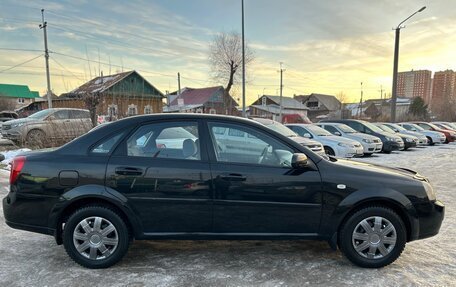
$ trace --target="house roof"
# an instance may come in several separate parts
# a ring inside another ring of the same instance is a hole
[[[89,81],[77,88],[68,93],[67,95],[74,95],[83,94],[90,93],[88,94],[95,93],[102,93],[106,91],[110,88],[130,75],[135,73],[156,90],[163,97],[164,95],[157,89],[145,79],[135,71],[133,70],[112,75],[104,76],[97,77]]]
[[[39,97],[39,93],[35,91],[30,91],[29,87],[25,85],[4,84],[0,84],[0,96],[16,98],[35,98]]]
[[[281,106],[273,104],[275,105],[253,105],[249,106],[252,107],[275,114],[279,114],[280,112],[280,107]],[[283,107],[282,112],[285,114],[296,113],[297,108],[291,108]],[[300,109],[303,110],[308,110],[306,109]]]
[[[218,91],[224,88],[221,86],[217,86],[213,87],[195,89],[191,88],[186,88],[179,96],[172,100],[171,104],[170,102],[170,107],[173,106],[178,106],[179,102],[178,99],[183,99],[184,103],[184,105],[192,105],[190,106],[198,105],[202,105],[209,101],[212,96]],[[237,105],[237,102],[236,104],[234,100],[235,105]]]
[[[335,96],[322,94],[314,93],[313,93],[309,95],[299,96],[297,96],[301,98],[301,100],[303,103],[309,100],[309,98],[313,97],[315,98],[321,103],[329,110],[332,111],[340,109],[341,105],[341,103]]]
[[[308,107],[307,107],[295,99],[294,98],[286,97],[282,97],[282,107],[290,109],[301,109],[308,110]],[[280,105],[280,96],[263,95],[263,97],[267,97],[268,98],[272,101],[278,105]]]

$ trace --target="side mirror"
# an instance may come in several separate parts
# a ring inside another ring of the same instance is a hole
[[[304,133],[304,135],[303,136],[310,139],[312,137],[310,133]]]
[[[342,136],[342,134],[338,131],[337,131],[333,133],[335,134],[333,135]]]
[[[303,168],[308,166],[308,159],[306,155],[302,153],[294,153],[292,157],[291,166],[294,168],[298,169]]]

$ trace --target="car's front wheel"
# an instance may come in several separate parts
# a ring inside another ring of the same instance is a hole
[[[402,220],[397,213],[388,208],[380,206],[372,206],[359,210],[348,218],[340,229],[339,245],[342,251],[349,260],[358,266],[370,268],[379,268],[390,264],[398,258],[404,249],[406,242],[406,229]]]
[[[129,237],[128,228],[122,218],[114,211],[108,208],[101,206],[88,206],[77,210],[69,217],[64,227],[63,236],[63,243],[66,251],[71,258],[77,263],[88,268],[106,268],[113,265],[122,259],[128,250],[129,242]]]

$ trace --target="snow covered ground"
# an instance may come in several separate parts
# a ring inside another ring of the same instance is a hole
[[[342,286],[346,285],[367,286],[456,286],[456,144],[415,149],[405,152],[396,152],[389,155],[382,154],[356,160],[413,169],[430,178],[439,199],[446,204],[446,215],[440,233],[435,237],[409,243],[402,255],[394,264],[382,269],[364,269],[356,267],[343,257],[339,251],[333,252],[325,242],[301,241],[153,241],[133,243],[128,254],[120,264],[105,270],[90,270],[82,268],[69,259],[62,246],[57,246],[52,237],[11,229],[5,225],[2,211],[0,209],[0,286],[127,286],[315,286]],[[0,198],[5,196],[8,173],[0,170]]]

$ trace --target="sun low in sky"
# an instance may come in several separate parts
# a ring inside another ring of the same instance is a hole
[[[46,88],[44,57],[43,31],[38,27],[41,21],[41,8],[45,9],[48,28],[52,90],[57,94],[68,92],[102,72],[106,75],[133,69],[138,71],[163,92],[177,90],[177,72],[181,73],[182,87],[205,87],[227,83],[214,81],[211,77],[208,56],[210,43],[216,34],[222,32],[241,31],[241,0],[200,0],[188,1],[172,0],[150,1],[30,1],[0,0],[0,83],[27,84],[44,95]],[[314,93],[336,94],[343,91],[347,96],[347,101],[359,101],[360,85],[363,81],[364,98],[380,98],[380,88],[391,94],[394,36],[392,28],[422,6],[427,6],[426,10],[410,19],[401,33],[399,71],[426,69],[436,71],[456,68],[456,1],[441,0],[425,1],[404,0],[400,1],[386,0],[372,1],[350,0],[341,1],[261,0],[245,0],[245,33],[247,42],[255,53],[255,61],[248,69],[247,99],[249,104],[263,93],[274,95],[279,91],[279,63],[283,61],[284,75],[284,96]],[[240,97],[240,89],[234,89],[235,97]]]

